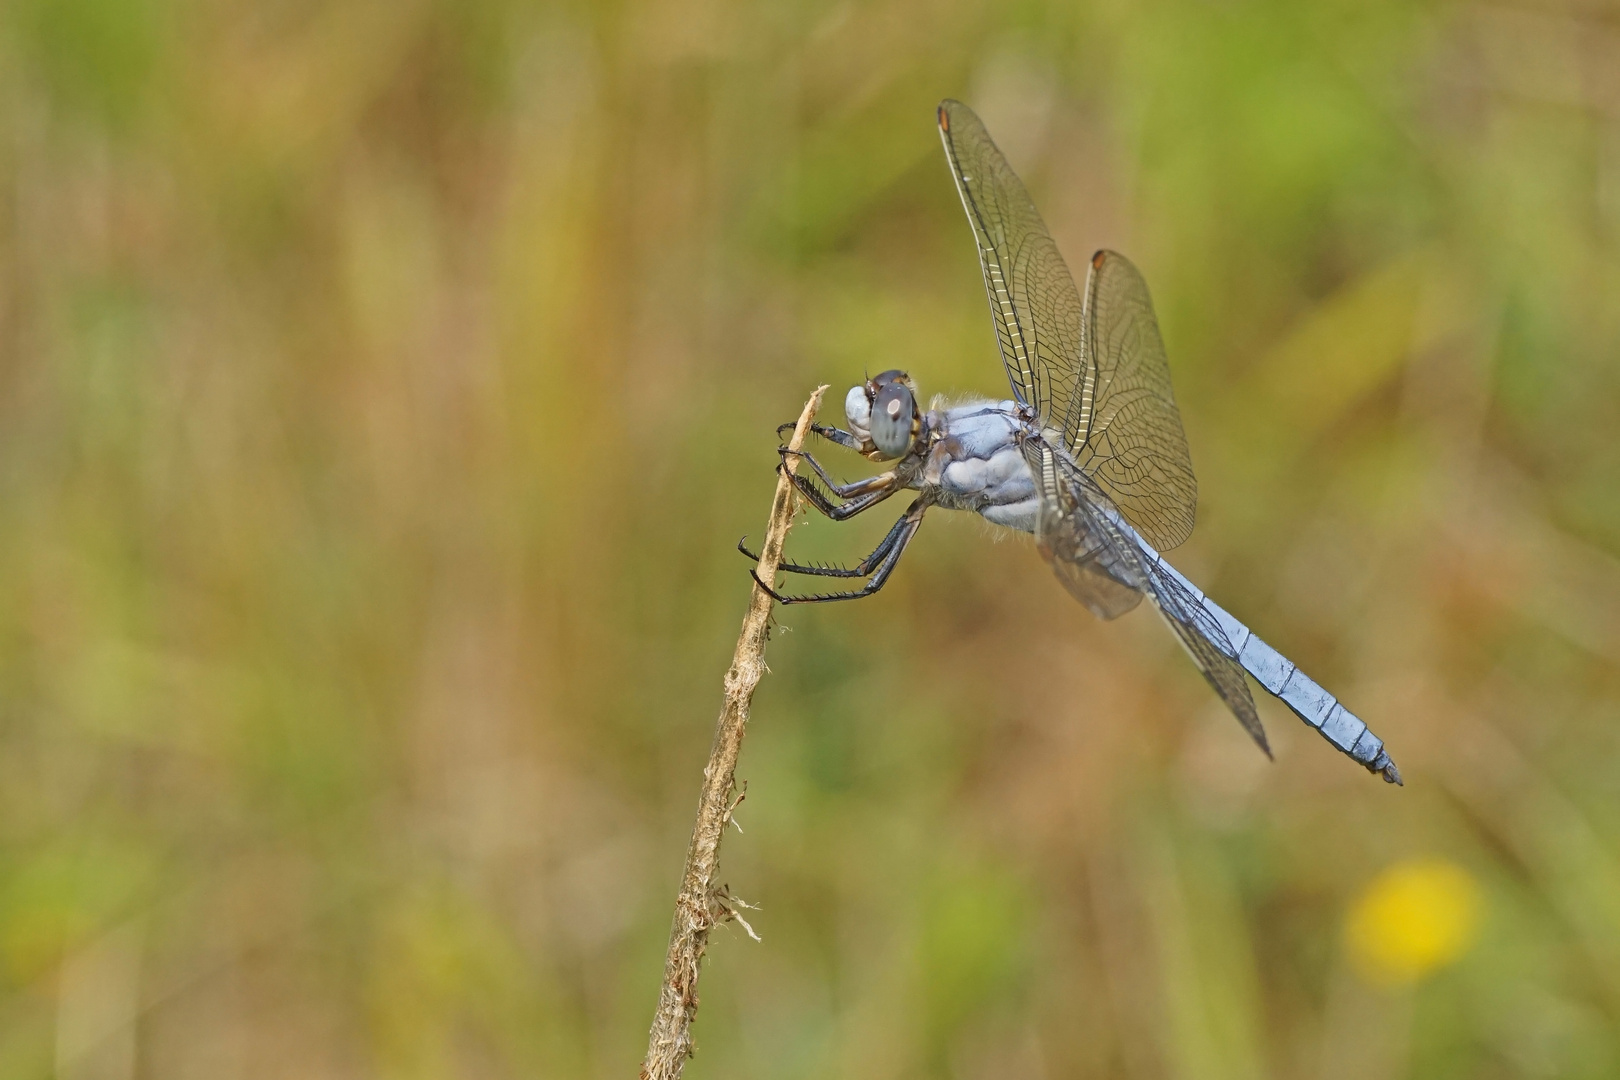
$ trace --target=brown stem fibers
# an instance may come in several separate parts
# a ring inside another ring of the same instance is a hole
[[[741,903],[717,885],[720,842],[738,800],[732,797],[735,770],[755,688],[765,670],[764,653],[773,599],[755,584],[731,665],[725,676],[723,704],[704,777],[698,812],[675,910],[663,982],[641,1073],[642,1080],[678,1080],[692,1049],[690,1027],[698,1007],[697,984],[710,930],[716,922],[740,916],[736,909]],[[796,493],[787,475],[780,475],[757,570],[761,581],[772,582],[796,508]],[[788,445],[793,451],[802,447],[827,386],[820,386],[805,405]],[[796,470],[798,457],[785,455],[786,471]]]

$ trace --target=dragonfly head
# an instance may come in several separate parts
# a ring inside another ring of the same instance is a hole
[[[914,385],[904,371],[890,370],[852,388],[846,398],[845,410],[852,432],[871,448],[867,454],[878,461],[904,457],[912,448],[922,429],[922,416],[917,401]]]

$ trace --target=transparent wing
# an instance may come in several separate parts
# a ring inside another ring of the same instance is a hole
[[[1149,571],[1150,587],[1160,611],[1209,683],[1255,742],[1270,757],[1271,751],[1241,664],[1232,655],[1234,651],[1224,631],[1204,607],[1181,583],[1155,564]]]
[[[1208,682],[1263,751],[1270,755],[1269,745],[1241,665],[1223,628],[1194,593],[1118,521],[1117,512],[1094,478],[1063,452],[1036,437],[1025,441],[1025,456],[1037,479],[1040,495],[1036,529],[1038,547],[1066,588],[1090,610],[1108,620],[1135,608],[1144,595],[1149,595]]]
[[[1082,304],[1074,281],[1029,195],[972,109],[949,99],[940,105],[938,115],[941,137],[956,185],[976,240],[1000,352],[1015,396],[1047,419],[1064,417],[1079,374]]]
[[[1146,287],[1136,269],[1122,257],[1105,251],[1092,260],[1084,304],[1060,253],[1027,192],[974,112],[961,103],[947,100],[939,106],[939,126],[949,165],[976,241],[1000,353],[1015,397],[1035,409],[1045,425],[1062,431],[1064,443],[1081,467],[1093,473],[1134,528],[1160,549],[1175,547],[1191,532],[1196,495],[1190,459],[1171,390],[1165,354]]]
[[[1082,325],[1080,377],[1061,422],[1065,441],[1080,466],[1097,479],[1132,525],[1156,548],[1165,551],[1182,543],[1194,529],[1196,485],[1185,435],[1174,399],[1167,360],[1145,280],[1125,256],[1100,250],[1090,262]]]
[[[1055,575],[1070,594],[1095,615],[1103,620],[1112,620],[1133,610],[1141,603],[1143,593],[1114,576],[1103,559],[1093,552],[1074,557],[1071,553],[1042,546],[1040,550],[1053,567]]]
[[[1036,524],[1037,547],[1065,588],[1097,617],[1110,621],[1136,608],[1144,596],[1145,567],[1133,546],[1124,545],[1120,531],[1095,511],[1095,504],[1084,496],[1085,478],[1076,465],[1063,459],[1044,444],[1032,442],[1026,444],[1026,456],[1039,479],[1041,495]]]

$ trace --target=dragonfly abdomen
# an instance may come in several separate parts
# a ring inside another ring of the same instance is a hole
[[[1373,771],[1381,773],[1391,782],[1400,783],[1399,771],[1383,748],[1383,741],[1331,694],[1223,609],[1205,596],[1203,606],[1222,626],[1234,651],[1234,657],[1255,680],[1337,748]]]
[[[1341,751],[1390,782],[1401,784],[1399,771],[1383,747],[1383,741],[1331,694],[1191,583],[1143,541],[1138,541],[1151,564],[1172,576],[1219,626],[1227,641],[1214,643],[1239,664],[1269,693],[1285,703],[1301,719]]]

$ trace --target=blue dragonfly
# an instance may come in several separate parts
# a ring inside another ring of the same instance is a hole
[[[876,477],[840,484],[807,452],[798,455],[815,475],[789,474],[808,503],[834,520],[846,520],[907,489],[918,495],[871,554],[852,567],[783,563],[778,569],[791,574],[865,580],[858,589],[803,595],[784,594],[754,576],[782,604],[840,601],[872,595],[883,587],[931,508],[975,512],[996,525],[1030,533],[1063,586],[1096,616],[1111,621],[1147,600],[1159,611],[1206,679],[1263,751],[1271,752],[1244,673],[1286,704],[1334,747],[1393,784],[1401,775],[1378,736],[1328,692],[1197,588],[1160,555],[1189,537],[1195,521],[1196,483],[1149,292],[1139,271],[1125,257],[1105,249],[1091,257],[1083,296],[1030,197],[979,119],[966,105],[947,99],[936,112],[945,154],[975,240],[999,351],[1012,391],[1006,401],[970,400],[924,411],[908,373],[888,370],[850,389],[845,401],[848,430],[817,424],[815,434],[890,467]]]

